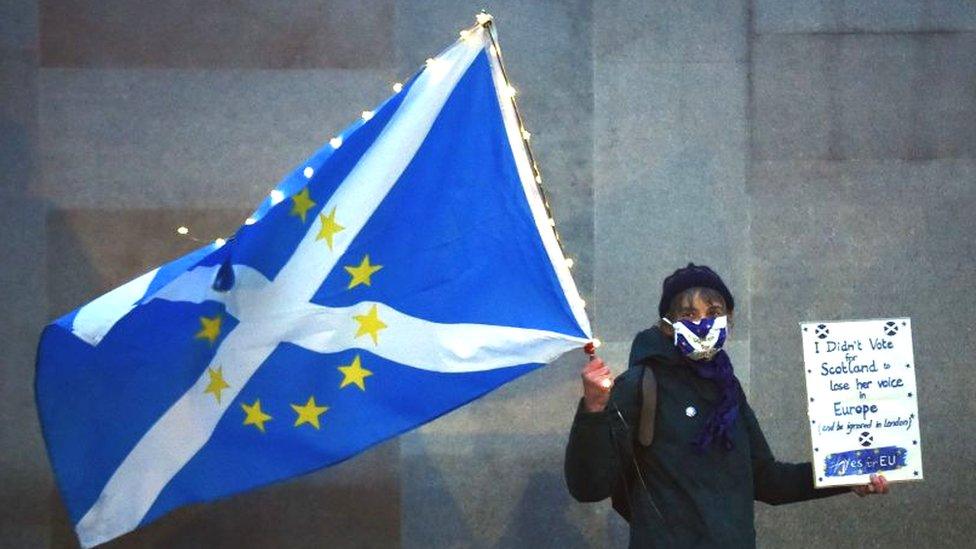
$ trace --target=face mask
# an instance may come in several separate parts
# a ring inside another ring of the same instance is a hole
[[[727,325],[727,319],[725,315],[712,318],[704,318],[697,322],[689,320],[682,320],[673,323],[667,319],[662,319],[673,327],[674,334],[674,343],[681,353],[692,360],[710,360],[722,347],[726,339],[728,330]]]

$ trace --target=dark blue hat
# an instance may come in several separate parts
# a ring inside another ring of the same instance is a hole
[[[729,311],[734,310],[734,299],[724,282],[713,270],[706,266],[690,263],[685,267],[677,270],[665,279],[659,308],[659,315],[664,318],[674,297],[688,289],[696,287],[710,288],[716,290],[723,296]]]

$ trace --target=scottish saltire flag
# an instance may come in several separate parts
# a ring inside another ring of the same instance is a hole
[[[209,246],[135,279],[47,326],[39,344],[36,389],[44,436],[60,490],[82,545],[93,546],[139,527],[184,504],[214,499],[328,466],[444,414],[590,340],[590,327],[542,201],[490,28],[477,27],[432,61],[397,93],[295,169],[226,244]]]

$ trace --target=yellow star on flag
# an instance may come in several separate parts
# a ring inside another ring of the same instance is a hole
[[[368,334],[370,335],[375,345],[378,344],[378,334],[380,330],[387,328],[387,325],[380,320],[378,316],[377,306],[374,304],[368,314],[364,315],[357,315],[353,317],[360,324],[355,337],[359,337]]]
[[[314,399],[314,395],[310,397],[306,404],[302,406],[290,404],[294,411],[298,414],[294,426],[296,427],[306,423],[310,424],[316,429],[320,429],[319,416],[329,409],[327,406],[317,406]]]
[[[334,207],[328,216],[321,213],[319,215],[322,226],[315,240],[326,240],[328,246],[331,251],[333,248],[333,239],[336,233],[341,231],[345,228],[338,224],[335,219],[336,208]]]
[[[351,289],[361,284],[371,286],[371,275],[381,269],[383,265],[371,265],[369,257],[367,254],[357,267],[347,266],[343,267],[352,276],[347,289]]]
[[[210,377],[210,381],[204,393],[213,393],[219,405],[222,392],[220,391],[230,387],[223,378],[222,373],[222,368],[218,367],[215,371],[213,368],[208,368],[208,373]]]
[[[317,204],[310,198],[308,189],[307,187],[291,197],[293,203],[290,214],[295,215],[301,218],[302,223],[305,223],[307,211]]]
[[[260,399],[257,399],[254,404],[250,405],[242,403],[241,405],[246,415],[243,425],[253,425],[263,433],[265,432],[264,423],[272,419],[272,416],[265,413],[261,408]]]
[[[362,368],[360,355],[357,354],[350,365],[337,367],[343,373],[344,377],[340,385],[340,389],[348,385],[353,384],[357,385],[361,390],[365,391],[364,379],[374,374],[370,371]]]
[[[198,339],[207,339],[212,345],[220,335],[222,318],[219,314],[213,317],[200,317],[201,327],[200,331],[194,337]]]

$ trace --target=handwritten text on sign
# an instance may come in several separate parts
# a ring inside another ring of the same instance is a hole
[[[871,473],[881,473],[889,480],[918,480],[922,478],[921,448],[919,434],[916,381],[910,318],[801,323],[806,384],[816,487],[866,484]]]

